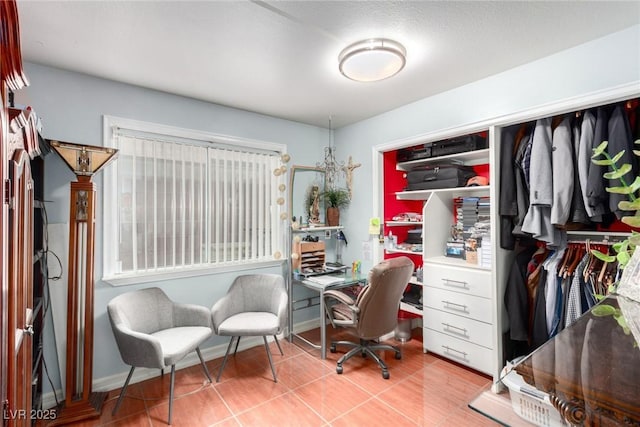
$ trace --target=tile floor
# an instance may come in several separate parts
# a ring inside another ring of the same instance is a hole
[[[173,426],[336,426],[496,426],[493,422],[467,407],[468,402],[490,384],[490,378],[432,355],[423,353],[421,338],[417,329],[412,340],[401,345],[404,357],[397,361],[392,352],[385,352],[382,357],[389,366],[390,380],[384,380],[376,363],[356,356],[344,364],[344,374],[335,373],[335,362],[345,350],[339,348],[337,354],[328,353],[325,361],[319,359],[319,352],[311,349],[301,342],[281,340],[284,356],[280,355],[275,343],[270,344],[279,381],[274,384],[264,349],[262,345],[240,352],[228,362],[219,383],[208,384],[199,364],[176,372]],[[165,426],[168,413],[169,374],[129,386],[126,396],[116,416],[111,415],[119,390],[110,391],[100,419],[75,423],[74,427],[97,426]],[[214,381],[222,358],[206,362]],[[333,338],[350,339],[344,332],[329,331]],[[308,334],[313,340],[319,335],[316,329]]]

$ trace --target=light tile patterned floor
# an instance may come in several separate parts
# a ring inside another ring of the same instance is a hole
[[[279,382],[274,384],[263,346],[258,346],[239,353],[229,361],[219,383],[207,384],[199,364],[176,372],[173,426],[262,426],[385,426],[496,426],[493,422],[468,408],[467,404],[491,383],[489,377],[423,352],[421,338],[417,329],[412,340],[400,345],[403,352],[402,360],[396,360],[392,351],[381,355],[389,367],[390,379],[384,380],[377,365],[373,360],[354,357],[345,363],[343,375],[336,374],[335,363],[344,351],[339,348],[336,354],[328,353],[326,361],[321,360],[318,352],[301,343],[281,341],[284,352],[282,357],[273,342],[271,347]],[[120,390],[110,392],[100,419],[75,423],[73,427],[96,426],[165,426],[168,410],[169,374],[140,383],[131,385],[117,415],[110,416]],[[214,380],[222,359],[206,362]],[[352,337],[333,331],[328,336],[344,338]],[[310,338],[317,340],[318,330],[309,332]]]

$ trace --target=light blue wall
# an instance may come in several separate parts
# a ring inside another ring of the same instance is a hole
[[[32,105],[43,123],[43,134],[45,138],[92,145],[102,145],[103,114],[256,140],[285,144],[292,159],[289,165],[314,165],[322,155],[322,148],[330,138],[327,129],[307,125],[164,93],[35,64],[25,64],[30,86],[16,94],[16,104]],[[141,287],[160,286],[169,296],[177,301],[210,306],[224,294],[236,273],[195,277],[134,286],[113,287],[100,281],[95,286],[94,380],[127,371],[126,366],[121,361],[107,318],[106,305],[110,299],[121,293]],[[69,183],[76,178],[56,154],[51,154],[46,158],[45,183],[45,196],[49,223],[67,223],[69,216]],[[102,199],[101,193],[102,179],[99,173],[94,180],[98,187],[97,232],[95,277],[100,279],[102,272],[102,230],[101,225]],[[307,310],[296,314],[295,322],[318,316],[316,311]],[[53,344],[52,327],[45,330],[47,346]],[[227,339],[216,337],[204,346],[220,344]],[[54,369],[50,369],[56,385],[61,384]],[[269,268],[261,271],[280,273],[281,269]],[[47,352],[53,368],[53,353],[49,347]]]
[[[368,240],[367,221],[373,211],[372,150],[377,145],[442,129],[462,126],[527,110],[544,104],[640,81],[640,25],[626,30],[499,74],[411,104],[335,131],[335,140],[340,160],[351,156],[362,165],[354,173],[354,197],[351,205],[342,215],[349,243],[342,258],[346,262],[362,258],[360,242]],[[102,145],[102,118],[104,114],[230,135],[286,144],[293,159],[292,164],[313,165],[322,157],[322,149],[328,141],[327,130],[257,114],[33,64],[26,64],[26,71],[32,85],[17,95],[17,102],[34,106],[44,123],[44,137],[94,145]],[[109,327],[105,309],[106,303],[113,297],[134,287],[115,288],[99,282],[96,288],[94,379],[125,372],[126,368],[121,362]],[[163,282],[159,285],[175,300],[211,305],[226,291],[233,273]],[[68,213],[68,185],[73,176],[56,156],[47,157],[46,180],[46,198],[52,202],[47,205],[50,223],[67,222]],[[101,258],[101,236],[99,232],[96,247],[96,260]],[[101,267],[98,263],[96,277],[100,275]],[[210,344],[219,344],[221,340],[213,339]]]
[[[478,81],[404,106],[372,118],[336,130],[334,138],[341,153],[350,154],[363,165],[354,172],[354,201],[342,217],[350,242],[343,257],[346,262],[362,258],[361,242],[369,239],[366,220],[373,215],[373,192],[378,188],[369,184],[373,181],[372,156],[372,147],[436,131],[458,127],[520,113],[547,104],[634,83],[640,92],[640,24],[596,40]],[[363,264],[366,269],[371,264]]]

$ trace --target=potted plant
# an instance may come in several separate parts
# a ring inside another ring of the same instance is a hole
[[[342,188],[327,188],[321,195],[321,196],[325,202],[327,208],[326,213],[327,226],[339,226],[340,209],[348,206],[350,202],[349,194],[347,190]]]

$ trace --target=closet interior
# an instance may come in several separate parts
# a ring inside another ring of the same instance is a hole
[[[505,287],[504,303],[508,316],[509,329],[505,342],[505,360],[528,354],[569,326],[598,301],[599,296],[607,295],[621,274],[617,262],[604,262],[593,254],[594,250],[615,256],[614,244],[627,238],[632,229],[622,219],[636,212],[620,209],[621,203],[635,196],[606,191],[611,188],[631,185],[639,175],[636,141],[640,142],[639,99],[631,99],[501,128],[499,213],[501,248],[515,252]],[[597,164],[593,161],[603,157],[593,153],[606,140],[606,154],[615,161],[612,165]],[[627,172],[615,175],[616,170]]]

